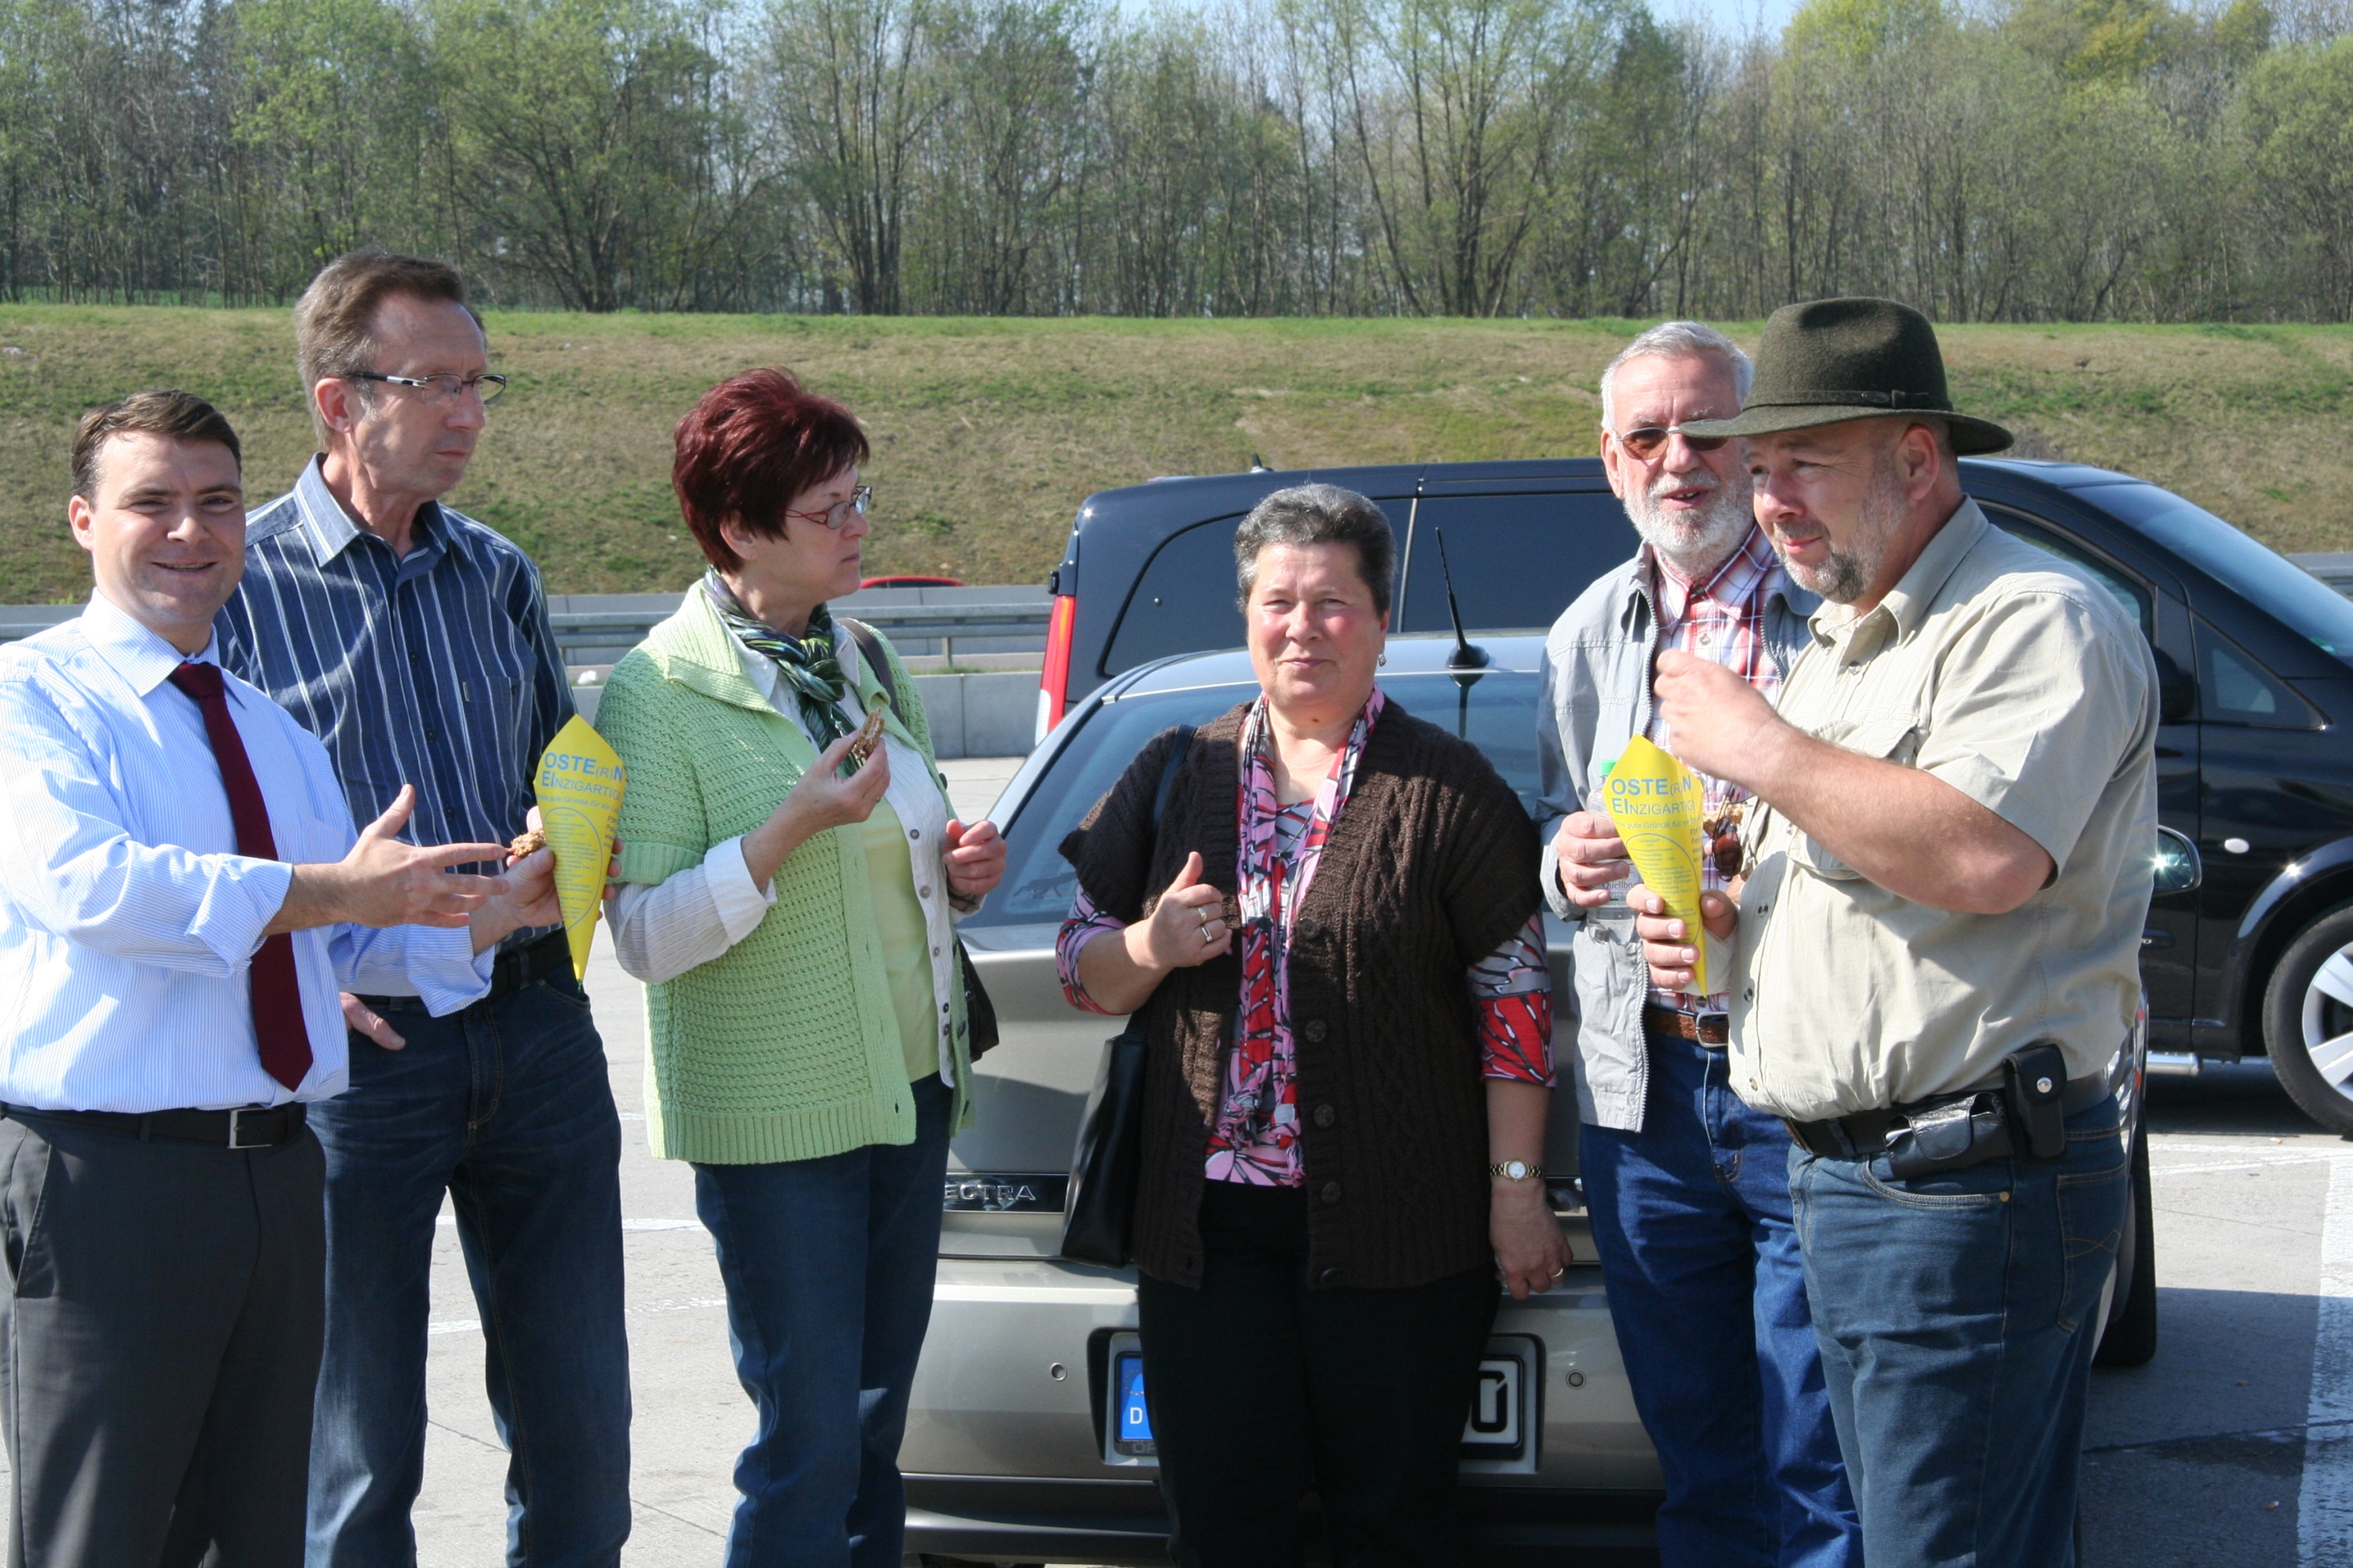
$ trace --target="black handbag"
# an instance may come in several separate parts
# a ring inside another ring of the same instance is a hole
[[[994,1006],[960,935],[954,940],[965,994],[969,1060],[976,1061],[999,1042],[999,1026]],[[840,620],[860,649],[894,713],[898,711],[896,680],[874,631],[862,622],[844,616]]]
[[[1066,1259],[1121,1268],[1132,1261],[1133,1216],[1141,1166],[1143,1110],[1147,1048],[1138,1013],[1121,1034],[1109,1039],[1075,1146],[1067,1190],[1060,1256]],[[1154,801],[1151,819],[1155,837],[1176,773],[1189,749],[1194,731],[1182,727],[1164,763]]]

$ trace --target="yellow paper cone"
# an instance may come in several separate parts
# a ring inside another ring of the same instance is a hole
[[[1707,994],[1707,944],[1700,917],[1703,791],[1699,778],[1670,754],[1642,737],[1630,740],[1601,787],[1608,810],[1642,885],[1661,895],[1671,916],[1683,920],[1698,955],[1693,985],[1699,994]]]
[[[586,721],[575,715],[560,730],[540,759],[535,785],[544,834],[555,858],[554,876],[576,977],[584,979],[624,793],[625,769],[617,753]]]

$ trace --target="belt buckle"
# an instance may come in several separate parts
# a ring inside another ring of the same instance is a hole
[[[251,1110],[266,1114],[276,1108],[236,1108],[228,1110],[229,1131],[227,1147],[229,1151],[248,1150],[271,1147],[269,1142],[240,1142],[241,1119]]]
[[[1728,1046],[1729,1035],[1729,1013],[1720,1012],[1699,1012],[1692,1015],[1694,1039],[1704,1046],[1715,1047]],[[1711,1025],[1719,1037],[1710,1039]]]

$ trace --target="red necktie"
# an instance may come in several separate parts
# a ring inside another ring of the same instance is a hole
[[[168,679],[199,704],[229,803],[239,856],[268,860],[279,859],[264,799],[227,702],[221,670],[213,665],[184,661]],[[260,1062],[271,1077],[290,1089],[298,1089],[312,1061],[290,935],[282,932],[266,937],[249,964],[250,1001]]]

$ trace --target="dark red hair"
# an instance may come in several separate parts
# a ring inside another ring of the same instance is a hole
[[[749,531],[774,537],[785,533],[784,512],[797,497],[869,457],[871,445],[857,421],[841,403],[809,391],[781,368],[761,368],[726,379],[707,392],[676,426],[672,484],[685,520],[709,561],[724,571],[742,564],[721,535],[721,524],[732,519]]]

